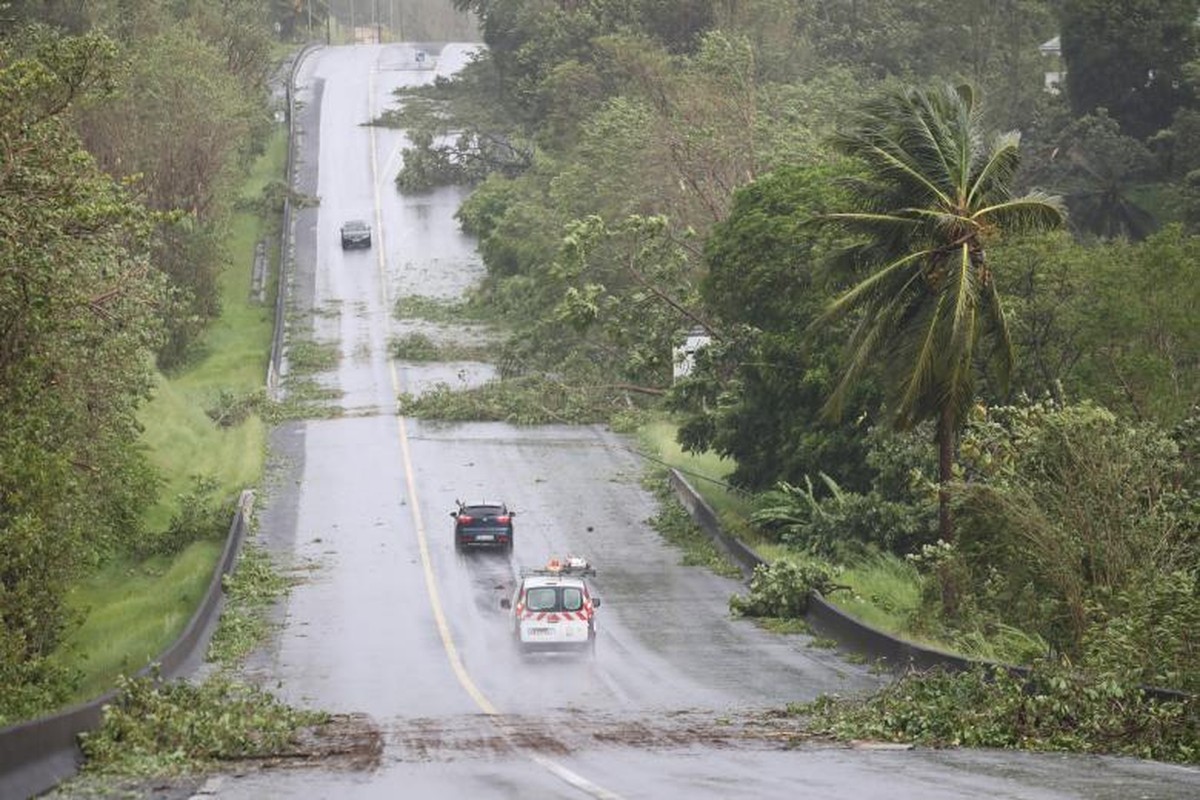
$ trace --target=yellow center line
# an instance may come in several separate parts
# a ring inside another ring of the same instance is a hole
[[[406,419],[401,413],[396,416],[409,507],[419,548],[423,572],[431,609],[442,645],[456,678],[478,707],[512,743],[515,731],[503,718],[501,713],[476,685],[463,663],[446,618],[440,597],[417,492]],[[384,312],[383,319],[385,342],[391,342],[391,307],[385,256],[386,252],[382,220],[382,203],[380,185],[377,174],[377,151],[375,125],[368,125],[370,170],[374,195],[376,239],[375,250],[380,289]],[[516,747],[524,755],[572,787],[601,800],[621,800],[620,796],[595,784],[554,760],[532,750]],[[402,393],[402,386],[395,360],[387,357],[394,402]],[[376,69],[371,69],[369,80],[369,116],[374,119]]]

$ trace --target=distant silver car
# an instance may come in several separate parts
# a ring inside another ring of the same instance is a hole
[[[362,220],[350,220],[341,226],[341,245],[344,250],[359,248],[367,249],[371,247],[371,226]]]

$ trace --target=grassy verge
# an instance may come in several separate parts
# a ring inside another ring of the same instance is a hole
[[[677,426],[669,420],[658,419],[641,425],[636,434],[642,446],[652,453],[667,466],[680,470],[696,490],[724,521],[727,516],[736,527],[745,525],[742,521],[749,517],[750,503],[748,497],[729,487],[725,480],[735,466],[732,461],[712,453],[693,454],[684,451],[676,440]]]
[[[847,566],[836,574],[837,583],[851,587],[831,594],[830,600],[849,613],[862,621],[879,629],[912,637],[912,624],[921,602],[920,579],[915,567],[897,556],[881,553],[866,557],[855,564]]]
[[[261,478],[265,455],[266,425],[253,413],[228,428],[217,424],[207,412],[230,396],[252,396],[263,387],[272,332],[273,306],[250,301],[250,276],[255,246],[260,239],[275,239],[272,227],[255,212],[249,210],[234,217],[228,242],[231,264],[221,277],[222,313],[206,333],[202,356],[179,375],[161,376],[153,398],[143,409],[144,445],[165,481],[157,503],[148,510],[144,523],[147,530],[164,530],[177,508],[177,497],[187,491],[195,474],[215,477],[223,494],[232,497]],[[207,587],[224,543],[198,541],[171,560],[158,558],[141,563],[125,561],[111,564],[72,589],[68,604],[82,619],[55,657],[64,665],[82,676],[76,700],[88,699],[113,686],[118,676],[138,670],[163,651],[182,631]],[[251,201],[283,171],[287,136],[279,131],[243,186],[243,197]]]
[[[115,676],[135,672],[158,655],[183,630],[207,588],[223,543],[206,541],[193,544],[172,560],[156,558],[140,563],[123,560],[110,564],[75,589],[70,598],[72,607],[84,615],[84,625],[75,631],[68,645],[55,656],[63,665],[83,671],[83,678],[74,700],[85,700],[97,696],[112,687]]]

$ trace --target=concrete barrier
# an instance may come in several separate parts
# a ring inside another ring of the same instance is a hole
[[[695,490],[679,470],[671,469],[668,476],[669,483],[679,500],[699,527],[703,529],[720,549],[730,556],[739,567],[747,581],[751,578],[756,567],[768,563],[751,548],[735,537],[728,534],[721,526],[717,514]]]
[[[289,67],[288,77],[284,89],[284,105],[288,131],[288,143],[285,172],[285,184],[288,190],[284,197],[281,223],[276,287],[274,327],[266,377],[266,388],[269,398],[280,400],[284,352],[284,339],[287,318],[286,311],[289,291],[289,275],[286,268],[293,260],[293,213],[291,194],[295,189],[296,144],[295,95],[295,86],[297,70],[307,56],[321,48],[320,44],[308,43],[298,52]]]

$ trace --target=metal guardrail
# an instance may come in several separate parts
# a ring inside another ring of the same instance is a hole
[[[28,798],[44,792],[77,773],[83,759],[79,744],[79,734],[98,728],[102,721],[104,706],[113,700],[116,692],[109,692],[96,699],[49,716],[17,724],[0,730],[0,798]],[[209,639],[218,619],[223,599],[223,577],[234,570],[238,553],[249,527],[254,495],[247,489],[241,493],[221,557],[202,601],[179,638],[153,662],[138,672],[138,676],[147,676],[157,664],[159,673],[170,680],[191,672],[203,660]]]

